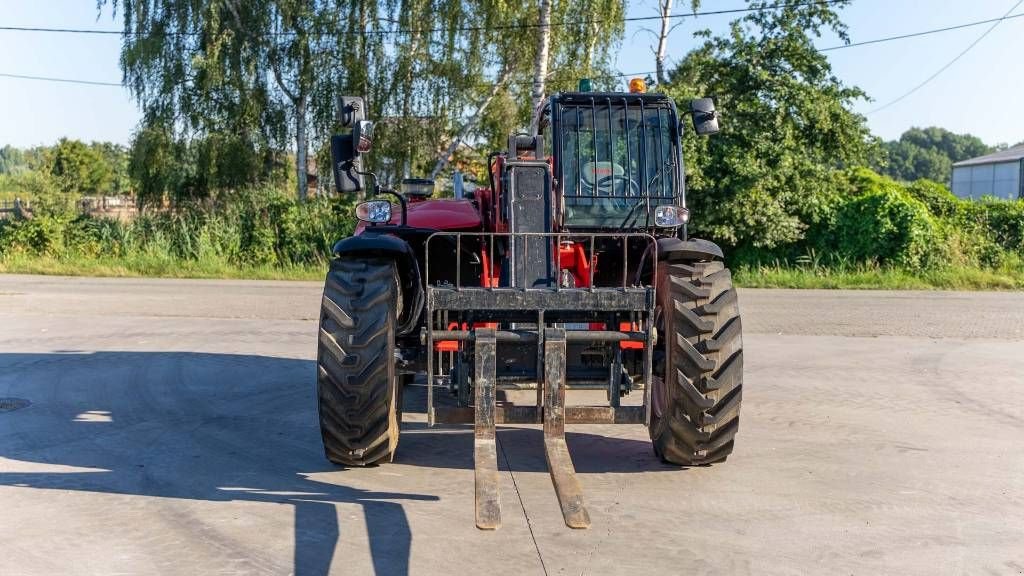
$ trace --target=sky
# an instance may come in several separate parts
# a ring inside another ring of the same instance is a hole
[[[896,104],[867,116],[871,131],[888,141],[912,126],[942,126],[955,132],[976,134],[989,144],[1024,142],[1024,68],[1021,63],[1024,52],[1024,18],[1004,21],[962,58],[916,93]],[[141,116],[137,106],[123,87],[91,86],[0,77],[0,143],[23,147],[52,143],[61,137],[127,143]],[[955,58],[989,27],[984,25],[931,35],[828,52],[834,73],[846,83],[864,89],[874,101],[857,103],[855,110],[864,114],[903,95]],[[0,31],[0,73],[112,82],[120,82],[120,37]],[[1001,17],[1019,0],[855,0],[841,12],[853,43]],[[109,9],[98,15],[95,0],[0,0],[0,26],[11,26],[121,29]],[[644,72],[654,70],[655,21],[628,24],[617,58],[620,73]],[[669,63],[680,60],[698,42],[691,36],[695,30],[724,31],[734,14],[683,19],[670,38]],[[656,0],[631,0],[628,16],[656,16]],[[744,7],[742,0],[703,0],[702,11]],[[835,36],[816,40],[819,48],[839,44]],[[676,0],[676,13],[686,12],[687,0]],[[1014,13],[1024,13],[1024,3]]]

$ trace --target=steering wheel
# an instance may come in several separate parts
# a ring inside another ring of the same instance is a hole
[[[639,187],[635,180],[632,179],[620,174],[609,174],[598,179],[593,188],[597,190],[606,189],[613,193],[616,187],[616,181],[620,180],[625,182],[633,196],[639,196]]]
[[[639,187],[635,181],[620,174],[611,174],[600,177],[592,186],[584,181],[588,188],[601,194],[612,195],[612,197],[592,198],[591,203],[600,213],[617,213],[631,207],[625,188],[627,185],[634,199],[639,197]],[[621,181],[625,185],[620,196],[614,196],[616,189]]]

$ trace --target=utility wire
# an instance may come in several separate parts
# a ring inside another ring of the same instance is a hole
[[[1010,14],[1016,10],[1024,1],[1024,0],[1018,0],[1004,15],[1003,17],[995,20],[990,27],[955,57],[922,82],[918,84],[900,96],[881,106],[867,112],[867,115],[873,114],[892,106],[912,95],[925,86],[949,68],[965,55],[986,37],[1004,20],[1009,18]]]
[[[102,86],[111,86],[122,87],[121,83],[108,82],[100,81],[82,80],[62,78],[37,76],[14,74],[4,73],[0,73],[0,77],[30,80],[55,82],[75,84]]]
[[[819,52],[823,52],[868,45],[923,36],[938,33],[972,27],[992,23],[997,23],[1007,20],[1024,17],[1024,13],[1015,15],[1009,15],[998,18],[978,21],[941,28],[928,30],[896,36],[887,37],[865,41],[855,42],[817,49]]]
[[[844,44],[817,49],[818,52],[825,52],[876,44],[918,37],[987,24],[997,24],[1005,20],[1024,18],[1024,13],[1010,16],[1008,12],[1004,17],[972,22],[946,27],[852,43]],[[0,77],[69,83],[105,86],[123,86],[119,83],[82,80],[0,73]],[[634,77],[641,77],[655,74],[656,70],[614,74],[611,78]],[[508,82],[509,85],[532,85],[532,80],[522,82]],[[483,84],[479,86],[492,86],[493,84]],[[56,29],[44,29],[48,32]],[[895,101],[886,105],[893,105]],[[991,32],[991,27],[986,33]],[[6,29],[0,26],[0,30]],[[908,93],[901,98],[908,96]]]
[[[420,29],[367,30],[355,32],[311,33],[312,36],[356,35],[390,35],[457,32],[532,29],[541,28],[541,23],[521,23],[519,24],[502,24],[490,26],[473,26],[446,28]],[[0,31],[103,35],[146,36],[153,35],[176,36],[200,36],[201,32],[183,32],[143,33],[104,29],[54,28],[42,27],[0,26]],[[669,15],[669,19],[681,19],[694,17],[754,12],[762,12],[778,9],[812,6],[823,6],[846,3],[851,0],[815,0],[802,2],[783,2],[756,8],[743,8],[693,12]],[[550,23],[548,27],[563,27],[585,25],[606,22],[601,19],[556,22]],[[635,22],[661,20],[661,15],[622,18],[622,22]],[[263,36],[292,36],[295,32],[274,32]]]

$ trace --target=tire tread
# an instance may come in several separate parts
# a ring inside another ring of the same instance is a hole
[[[656,454],[667,462],[683,465],[703,465],[722,461],[731,453],[738,428],[742,396],[742,328],[736,291],[729,271],[721,261],[687,263],[669,263],[658,288],[663,309],[673,317],[666,320],[666,355],[672,354],[671,361],[666,361],[665,368],[675,370],[675,377],[665,382],[667,403],[660,418],[652,418],[651,437]]]
[[[395,311],[398,294],[395,265],[388,259],[333,260],[325,282],[321,309],[317,361],[317,384],[320,429],[326,456],[334,463],[350,466],[363,466],[392,460],[397,442],[400,417],[396,418],[398,391],[398,381],[393,364]]]

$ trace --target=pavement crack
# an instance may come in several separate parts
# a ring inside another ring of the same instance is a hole
[[[520,491],[517,484],[508,456],[501,443],[500,438],[500,434],[496,431],[495,436],[497,444],[513,484],[514,489],[527,522],[528,529],[544,575],[548,576],[548,572],[533,529],[532,522],[527,511]]]

